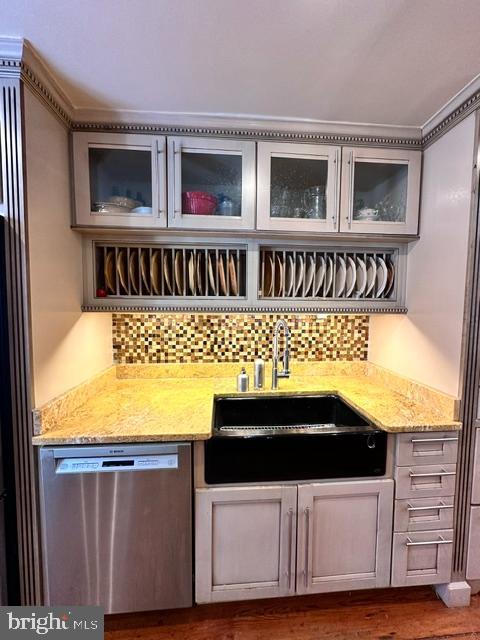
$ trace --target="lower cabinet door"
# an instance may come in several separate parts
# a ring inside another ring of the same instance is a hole
[[[388,586],[390,582],[390,570],[394,482],[388,480],[340,482],[299,486],[298,495],[297,593],[311,593],[382,587]]]
[[[243,487],[196,490],[196,562],[196,603],[202,603],[276,597],[293,594],[295,589],[296,506],[297,502],[297,486],[269,486],[252,488]]]
[[[470,508],[470,523],[469,528],[468,551],[466,578],[470,580],[480,580],[480,506],[475,506]]]
[[[451,575],[453,530],[434,530],[430,531],[403,533],[395,533],[393,543],[392,566],[392,586],[428,585],[449,582]]]

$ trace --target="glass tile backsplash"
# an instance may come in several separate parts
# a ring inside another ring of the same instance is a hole
[[[243,360],[252,360],[256,357],[271,358],[272,332],[276,321],[281,317],[286,320],[291,330],[291,358],[298,361],[366,360],[368,352],[369,324],[369,315],[334,315],[320,316],[313,314],[160,314],[123,313],[113,315],[113,343],[114,361],[119,364],[208,362],[237,362]]]

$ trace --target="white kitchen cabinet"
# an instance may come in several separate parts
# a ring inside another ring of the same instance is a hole
[[[255,142],[221,138],[171,137],[168,141],[168,171],[169,185],[168,226],[174,228],[185,228],[198,230],[253,229],[255,224]]]
[[[296,504],[297,486],[270,486],[253,488],[245,487],[196,490],[196,603],[202,603],[275,597],[294,594],[295,588]]]
[[[297,593],[314,593],[389,586],[390,570],[393,498],[394,484],[391,479],[370,481],[364,480],[358,481],[303,485],[298,487],[298,541],[297,564]]]
[[[333,146],[292,143],[258,142],[257,229],[268,230],[327,233],[337,231],[338,225],[340,161],[341,149]]]
[[[393,480],[361,480],[361,481],[303,485],[298,487],[297,593],[317,593],[388,586],[390,582],[390,564],[392,533]]]
[[[421,151],[359,147],[345,147],[342,151],[342,164],[340,230],[345,233],[366,234],[387,234],[416,235],[418,231],[421,167]]]
[[[141,228],[157,228],[166,226],[166,178],[165,137],[136,134],[76,132],[73,135],[73,159],[75,198],[75,224],[79,226],[91,226]]]
[[[472,506],[470,510],[469,536],[468,541],[468,554],[467,563],[466,578],[470,580],[480,580],[480,506]]]

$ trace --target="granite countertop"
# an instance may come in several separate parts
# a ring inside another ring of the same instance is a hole
[[[123,366],[113,367],[103,374],[34,412],[34,422],[37,435],[33,439],[34,444],[42,445],[135,442],[209,439],[211,435],[214,397],[237,395],[235,374],[238,370],[238,364],[233,367],[190,365],[177,365],[180,369],[167,365]],[[377,371],[366,363],[344,363],[343,367],[323,367],[301,366],[293,367],[291,379],[280,379],[278,391],[248,392],[252,394],[287,394],[336,393],[378,427],[392,433],[415,431],[456,430],[461,429],[461,423],[455,420],[456,402],[454,398],[395,376]]]

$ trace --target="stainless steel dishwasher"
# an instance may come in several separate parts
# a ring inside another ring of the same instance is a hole
[[[44,589],[45,605],[102,605],[107,613],[116,613],[192,606],[192,520],[191,445],[187,443],[163,444],[56,447],[45,447],[40,450],[41,501]]]

